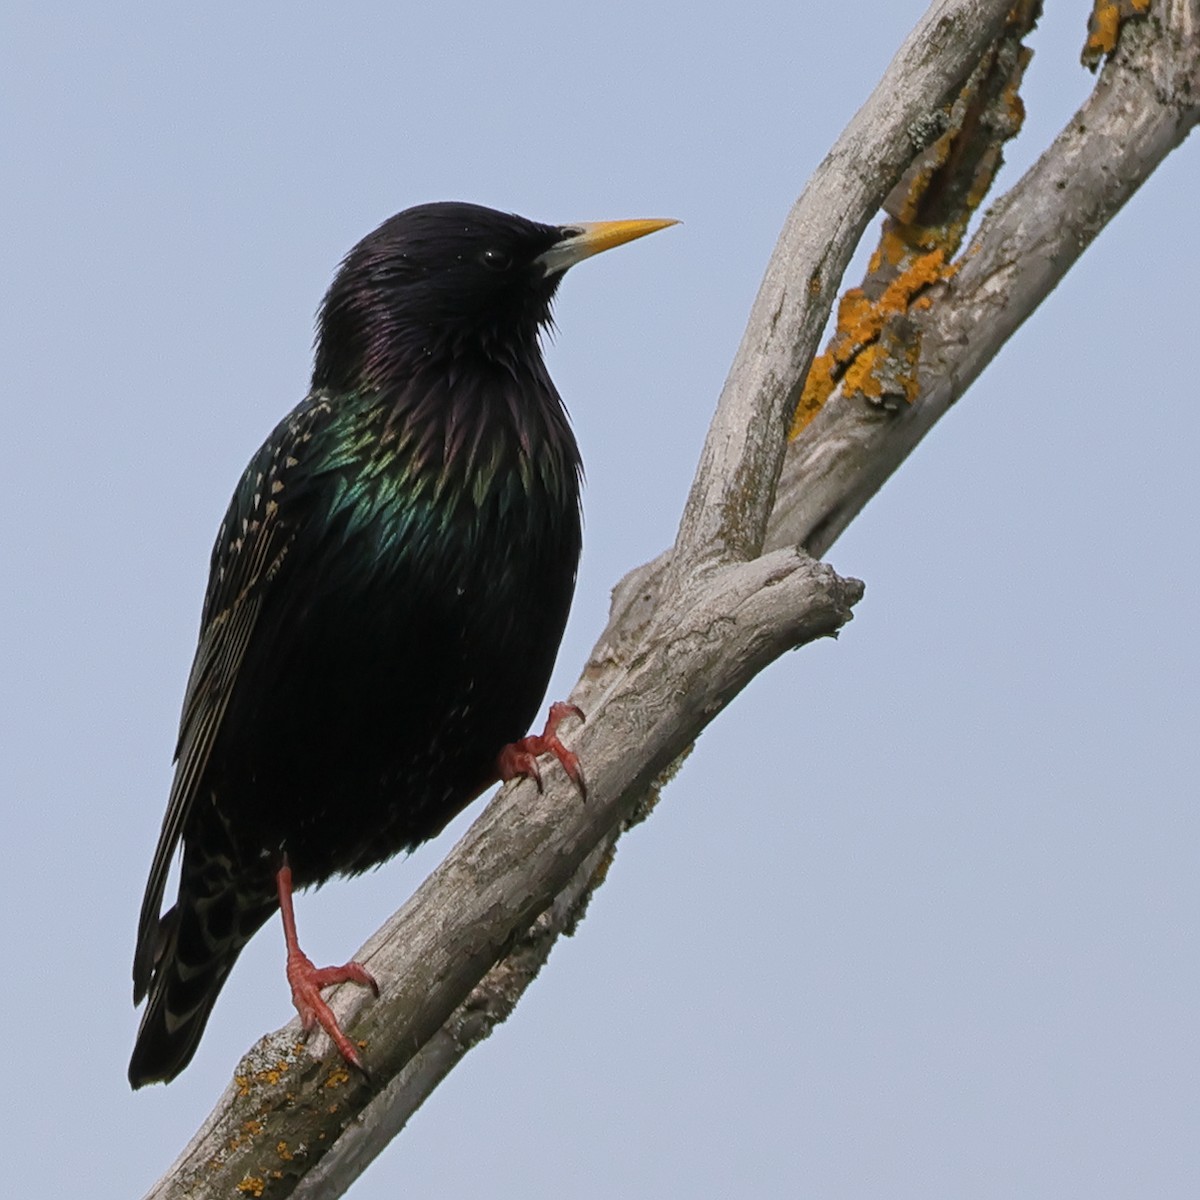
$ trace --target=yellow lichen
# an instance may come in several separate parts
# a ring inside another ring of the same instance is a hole
[[[843,381],[846,392],[852,394],[860,394],[869,399],[878,399],[882,393],[882,388],[875,369],[879,366],[880,348],[876,343],[864,348],[847,369]]]
[[[1150,11],[1150,0],[1094,0],[1093,9],[1088,21],[1088,33],[1081,55],[1081,62],[1094,71],[1105,57],[1112,54],[1117,46],[1121,29],[1127,19],[1144,16]]]
[[[951,277],[973,213],[978,209],[1002,164],[1002,145],[1019,131],[1026,112],[1018,90],[1031,53],[1019,40],[1033,27],[1041,8],[1040,0],[1014,0],[1002,38],[987,52],[953,101],[945,107],[943,132],[914,160],[882,206],[888,215],[861,286],[848,289],[837,304],[834,332],[824,352],[814,358],[796,404],[788,436],[794,439],[804,431],[839,387],[846,396],[858,395],[884,408],[917,400],[921,326],[908,315],[928,309],[935,300],[930,289]],[[1118,7],[1145,10],[1150,0],[1114,0]]]
[[[906,311],[917,294],[934,283],[953,274],[954,268],[946,266],[944,253],[940,248],[915,258],[886,288],[877,305],[877,314],[885,318]]]
[[[279,1158],[285,1161],[291,1161],[294,1156],[288,1147],[286,1141],[280,1140],[277,1144],[276,1151]]]
[[[275,1086],[290,1069],[290,1064],[287,1059],[281,1059],[267,1067],[248,1073],[235,1075],[234,1080],[240,1098],[248,1097],[256,1087]],[[297,1043],[294,1052],[299,1055],[304,1043]]]
[[[836,383],[833,373],[835,361],[831,353],[826,352],[817,356],[813,361],[804,385],[801,397],[797,405],[789,432],[789,438],[795,439],[820,410],[833,391]]]
[[[266,1187],[265,1178],[247,1175],[236,1186],[236,1190],[240,1193],[258,1198],[262,1196]]]
[[[814,359],[795,410],[789,436],[795,439],[818,413],[840,381],[847,395],[859,394],[873,401],[894,390],[886,387],[879,372],[888,359],[878,342],[889,323],[915,307],[930,286],[951,276],[957,268],[946,261],[945,251],[940,248],[910,257],[906,265],[889,281],[875,300],[869,298],[864,288],[852,288],[839,301],[837,325],[829,350]],[[880,243],[880,257],[894,267],[904,262],[904,239],[889,220]],[[898,376],[898,393],[910,402],[916,398],[915,353],[905,348],[902,353],[905,368],[914,368],[910,377],[907,369]]]
[[[1090,19],[1088,35],[1084,51],[1085,61],[1097,60],[1104,55],[1109,54],[1115,49],[1121,22],[1121,14],[1118,4],[1109,2],[1101,2],[1096,4]]]
[[[897,269],[905,260],[911,251],[911,244],[905,235],[906,226],[899,220],[885,222],[879,248],[886,266]]]
[[[348,1082],[350,1078],[349,1071],[342,1067],[337,1067],[331,1072],[323,1084],[325,1088],[330,1089],[341,1086]]]

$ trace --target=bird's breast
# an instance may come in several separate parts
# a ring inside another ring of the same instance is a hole
[[[509,554],[570,553],[570,543],[579,537],[579,454],[560,403],[548,379],[523,381],[503,372],[486,386],[479,376],[449,374],[425,389],[415,384],[392,396],[378,396],[347,416],[329,461],[331,480],[326,521],[348,540],[365,542],[367,553],[384,562],[400,558],[469,576],[472,563],[485,558],[491,571],[504,570]]]

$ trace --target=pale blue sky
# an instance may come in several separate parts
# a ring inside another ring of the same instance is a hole
[[[1194,140],[1168,162],[829,555],[869,589],[844,635],[776,663],[707,732],[652,820],[629,837],[577,937],[562,944],[512,1021],[470,1056],[353,1192],[356,1197],[727,1197],[1189,1197],[1200,1194],[1197,923],[1198,767],[1196,471],[1200,410],[1195,361],[1199,160]],[[706,425],[771,246],[792,199],[926,5],[920,0],[840,4],[323,6],[28,5],[5,12],[0,50],[6,466],[0,604],[0,902],[10,1106],[3,1133],[8,1171],[43,1195],[139,1196],[169,1164],[221,1092],[242,1050],[290,1016],[279,928],[269,924],[241,959],[192,1066],[172,1085],[130,1094],[124,1072],[136,1025],[129,976],[136,912],[170,781],[170,757],[213,535],[244,460],[306,387],[313,312],[343,251],[388,214],[424,199],[463,198],[553,221],[665,215],[684,225],[573,271],[561,291],[551,368],[572,412],[588,466],[587,538],[577,600],[553,690],[565,692],[602,624],[611,583],[670,542]],[[300,933],[315,959],[340,962],[406,896],[451,844],[452,835],[372,876],[299,899]],[[1076,62],[1087,4],[1051,2],[1025,91],[1030,125],[1010,160],[1028,163],[1092,83]]]

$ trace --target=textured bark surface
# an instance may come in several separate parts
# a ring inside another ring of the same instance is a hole
[[[766,271],[709,430],[677,536],[671,587],[687,573],[704,570],[711,563],[744,559],[760,551],[785,445],[783,432],[789,424],[822,329],[845,270],[867,224],[914,158],[941,134],[948,119],[948,105],[1003,28],[1012,0],[947,0],[933,4],[895,56],[877,87],[819,166],[789,214]]]
[[[838,631],[863,589],[794,547],[821,554],[1049,291],[1108,220],[1200,118],[1200,0],[1155,0],[1148,19],[1126,22],[1092,97],[1026,177],[992,209],[958,268],[924,290],[929,303],[906,313],[918,346],[915,394],[890,408],[838,384],[788,442],[788,430],[843,269],[864,227],[903,174],[948,127],[954,95],[1003,35],[1012,3],[936,3],[896,57],[883,82],[816,174],[787,221],[718,408],[674,549],[632,573],[614,589],[612,615],[572,696],[590,718],[564,735],[586,763],[592,796],[585,806],[559,771],[548,771],[544,796],[528,782],[503,789],[441,865],[359,954],[384,986],[379,1002],[342,988],[330,998],[352,1036],[363,1041],[374,1077],[369,1085],[328,1056],[324,1037],[301,1045],[296,1023],[261,1040],[244,1059],[216,1108],[151,1197],[340,1196],[466,1051],[508,1015],[560,934],[571,929],[606,871],[617,837],[651,808],[662,784],[699,732],[757,672],[787,649]]]
[[[920,346],[915,402],[891,413],[843,390],[834,394],[788,449],[766,545],[803,544],[812,554],[823,554],[849,522],[1056,285],[1114,215],[1200,120],[1200,6],[1193,0],[1171,0],[1156,7],[1152,19],[1127,23],[1119,48],[1101,74],[1094,92],[1026,175],[992,207],[950,279],[938,284],[929,308],[909,314]]]

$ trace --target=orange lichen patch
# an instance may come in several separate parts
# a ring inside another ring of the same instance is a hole
[[[865,298],[865,289],[852,289],[860,294],[839,315],[838,331],[835,335],[835,344],[841,337],[860,345],[877,338],[889,319],[908,310],[915,298],[933,284],[951,276],[957,268],[952,264],[947,264],[944,250],[938,249],[911,258],[907,264],[887,285],[878,299],[872,302]],[[889,241],[889,233],[885,227],[884,241]],[[852,293],[847,293],[846,300],[850,299]]]
[[[877,401],[886,395],[899,395],[910,402],[916,395],[915,369],[917,354],[897,345],[895,337],[883,337],[890,325],[909,311],[930,286],[950,277],[956,269],[941,249],[913,255],[894,226],[898,223],[888,220],[877,256],[890,266],[908,257],[908,263],[883,286],[876,296],[869,295],[869,284],[849,290],[839,302],[837,326],[828,350],[814,360],[795,411],[789,436],[796,437],[810,422],[840,382],[846,392]],[[896,363],[914,371],[912,379],[883,371],[888,359],[880,350],[900,352]]]
[[[817,414],[834,390],[837,381],[834,375],[835,361],[832,353],[826,352],[814,357],[805,381],[800,400],[797,404],[789,432],[789,439],[795,439]]]
[[[936,175],[946,164],[958,132],[957,127],[952,127],[929,146],[917,157],[901,179],[885,203],[885,209],[901,227],[913,225],[917,222],[921,202],[930,189]],[[888,258],[888,252],[884,249],[884,257]],[[891,265],[896,265],[895,260],[891,258]]]
[[[290,1161],[295,1157],[288,1147],[286,1141],[280,1140],[276,1146],[276,1152],[279,1158],[285,1161]]]
[[[1150,8],[1150,0],[1093,0],[1093,10],[1088,19],[1088,33],[1081,55],[1082,64],[1095,72],[1104,58],[1115,51],[1123,24],[1130,19],[1146,15]]]
[[[236,1185],[236,1189],[239,1193],[257,1198],[262,1196],[266,1187],[266,1181],[263,1177],[251,1176],[246,1176]]]
[[[898,407],[900,403],[911,403],[916,399],[918,388],[916,369],[919,358],[919,342],[909,342],[895,330],[888,329],[880,340],[865,348],[849,366],[843,379],[845,393],[859,395],[881,407]]]
[[[844,379],[845,389],[851,393],[860,394],[869,399],[878,400],[882,395],[882,384],[876,373],[881,355],[879,344],[873,344],[864,348],[847,369]]]
[[[1120,4],[1097,1],[1088,22],[1088,34],[1082,54],[1084,64],[1094,69],[1105,55],[1110,53],[1115,49],[1121,23]]]
[[[233,1152],[243,1145],[249,1143],[263,1131],[263,1121],[256,1119],[250,1119],[242,1123],[240,1132],[232,1136],[227,1143],[228,1151]]]
[[[248,1096],[255,1087],[266,1085],[275,1086],[289,1070],[290,1066],[287,1061],[282,1059],[273,1066],[247,1074],[235,1075],[234,1080],[240,1098]]]
[[[348,1070],[339,1066],[333,1070],[322,1085],[329,1090],[343,1085],[348,1082],[350,1078],[350,1074]]]
[[[1020,41],[1040,16],[1041,0],[1015,0],[1004,34],[986,53],[946,111],[946,130],[916,157],[883,205],[887,217],[861,286],[847,290],[839,301],[834,332],[824,352],[814,358],[793,413],[790,437],[797,438],[839,387],[847,397],[860,396],[874,407],[895,408],[917,400],[921,326],[910,314],[928,309],[934,301],[936,286],[950,279],[972,216],[985,198],[1003,161],[1003,144],[1018,132],[1026,114],[1018,90],[1032,53]]]

